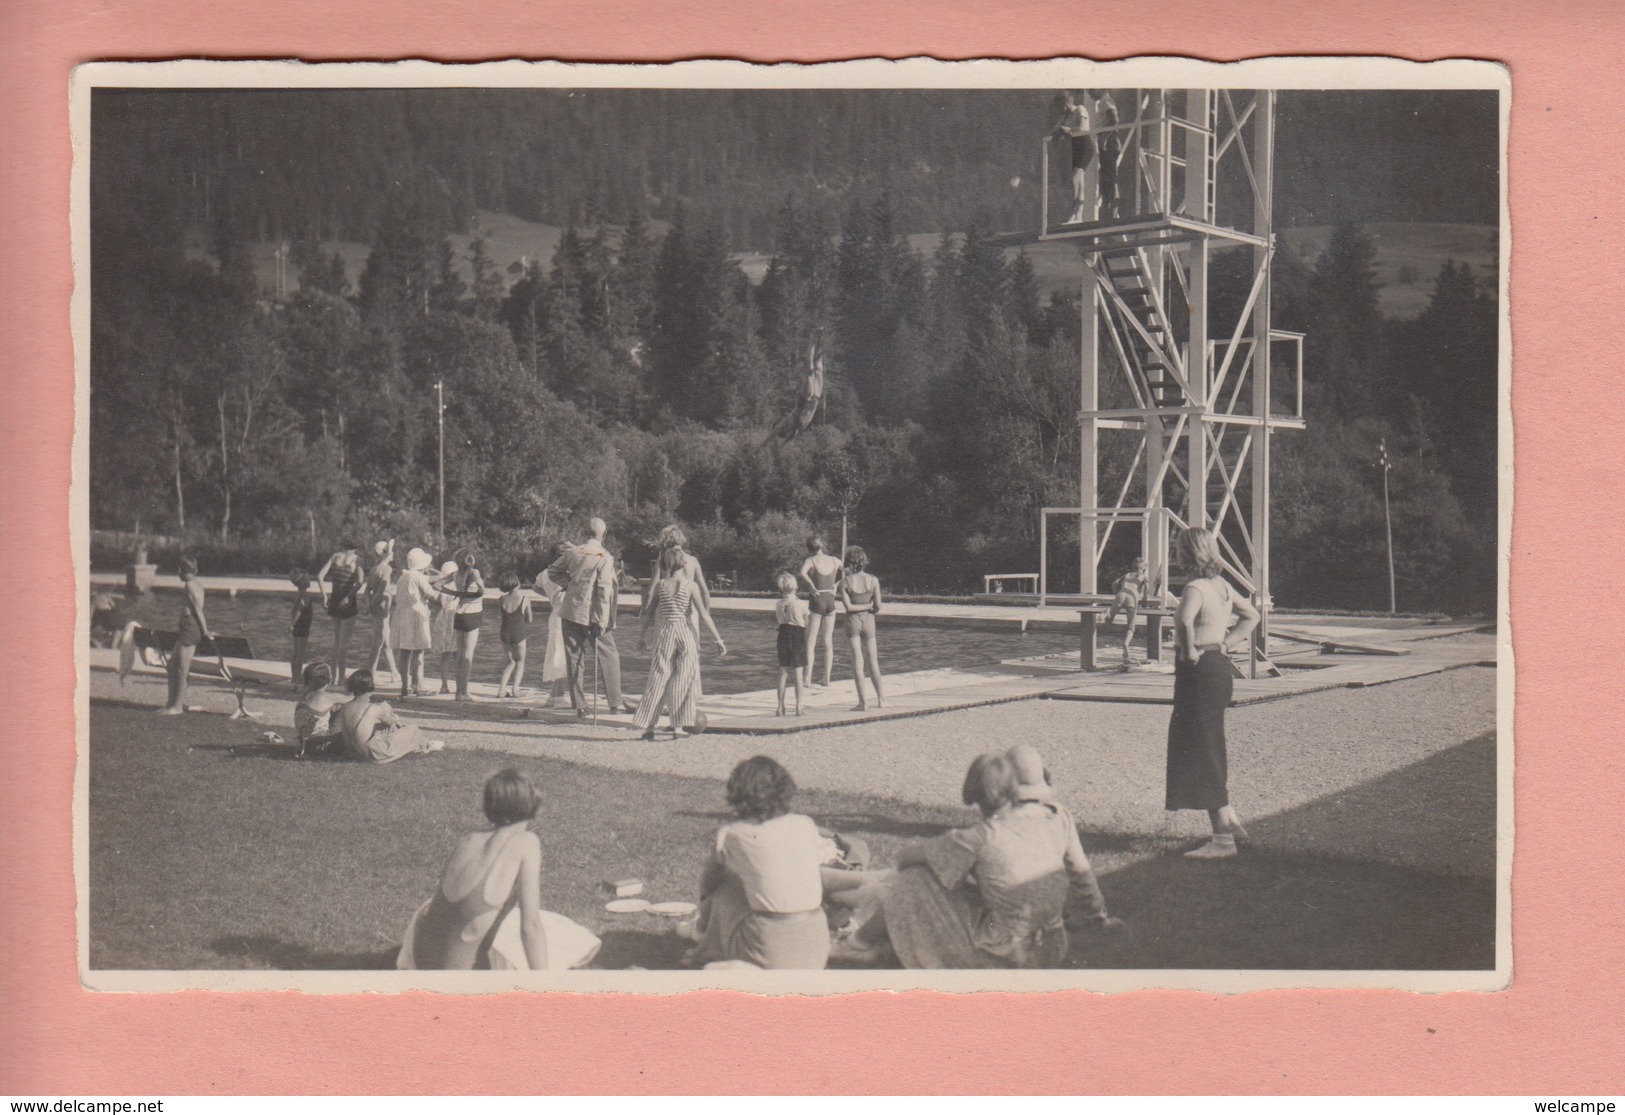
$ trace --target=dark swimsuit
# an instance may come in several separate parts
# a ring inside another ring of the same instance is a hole
[[[183,602],[183,610],[178,624],[176,646],[198,646],[203,640],[203,633],[192,608],[189,598]]]
[[[461,632],[479,631],[482,620],[484,589],[471,590],[467,587],[473,580],[463,581],[464,586],[453,593],[459,601],[474,600],[480,603],[471,611],[457,611],[454,620],[454,630]]]
[[[347,569],[335,568],[330,571],[328,580],[332,586],[332,592],[327,603],[326,610],[331,617],[337,620],[356,618],[358,612],[357,596],[362,583],[362,578],[358,569]]]
[[[291,634],[293,638],[307,638],[310,633],[313,611],[312,603],[307,596],[302,596],[296,604],[298,609],[292,621]]]
[[[841,570],[825,574],[815,568],[809,571],[809,578],[815,590],[809,601],[810,612],[816,615],[833,615],[837,609],[834,588]]]
[[[528,636],[528,626],[525,620],[523,606],[510,610],[503,610],[501,616],[501,624],[500,637],[503,642],[514,645],[526,641]]]

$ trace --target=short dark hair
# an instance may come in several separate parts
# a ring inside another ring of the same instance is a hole
[[[827,545],[824,537],[821,533],[812,535],[807,539],[806,546],[809,553],[815,552],[826,549]]]
[[[787,813],[797,788],[793,778],[783,766],[769,756],[757,755],[738,764],[730,774],[726,788],[726,800],[741,819],[758,822],[769,820]]]
[[[970,763],[962,788],[962,801],[967,805],[974,805],[986,816],[990,816],[1012,798],[1017,783],[1014,768],[1004,752],[990,752],[978,756]]]
[[[535,787],[528,777],[515,768],[506,768],[490,776],[483,787],[483,811],[493,825],[502,826],[532,820],[539,809],[540,799]]]
[[[503,573],[499,580],[500,587],[503,592],[510,592],[519,587],[521,580],[517,573],[510,571]]]
[[[355,696],[361,696],[373,691],[375,687],[372,672],[366,669],[361,669],[351,673],[346,684],[348,691]]]
[[[861,546],[853,545],[847,548],[844,557],[844,563],[847,568],[857,571],[862,571],[866,569],[869,560],[865,551]]]
[[[180,557],[178,563],[179,573],[184,576],[195,576],[198,572],[198,564],[195,557],[188,554]]]
[[[332,682],[332,668],[325,662],[318,661],[307,664],[304,668],[302,674],[302,685],[306,691],[320,688],[324,689]],[[318,678],[323,679],[318,682]]]

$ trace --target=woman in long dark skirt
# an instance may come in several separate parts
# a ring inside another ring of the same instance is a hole
[[[1211,531],[1189,527],[1178,536],[1178,558],[1191,575],[1182,595],[1175,615],[1176,655],[1174,701],[1168,734],[1166,809],[1203,809],[1209,814],[1213,834],[1205,845],[1184,854],[1192,859],[1217,859],[1235,856],[1237,839],[1248,836],[1229,800],[1227,776],[1227,759],[1224,718],[1234,688],[1229,650],[1245,647],[1259,621],[1259,613],[1247,597],[1234,591],[1222,575],[1216,539]]]

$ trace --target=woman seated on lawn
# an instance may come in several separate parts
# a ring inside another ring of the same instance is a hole
[[[343,747],[344,734],[331,725],[332,712],[350,701],[349,697],[328,691],[332,681],[332,670],[325,662],[314,662],[304,667],[301,680],[302,692],[295,709],[296,757],[328,755]]]
[[[888,940],[902,966],[915,969],[1056,968],[1064,964],[1069,946],[1062,915],[1074,879],[1088,889],[1094,880],[1069,814],[1045,800],[1021,800],[1015,766],[1004,753],[990,753],[973,760],[965,780],[961,800],[978,808],[983,818],[976,824],[903,849],[897,857],[898,873],[859,908],[863,921],[843,954],[855,959],[874,955]],[[1109,924],[1102,902],[1093,912],[1100,924]]]
[[[434,896],[416,912],[407,930],[397,966],[403,969],[465,970],[476,969],[562,970],[589,962],[598,951],[600,940],[575,922],[540,908],[541,844],[530,828],[539,807],[539,796],[529,778],[510,767],[490,776],[483,789],[483,810],[491,827],[461,837],[446,861]]]
[[[808,816],[788,812],[796,787],[793,778],[778,762],[766,756],[755,756],[736,765],[727,782],[726,798],[739,819],[719,828],[714,851],[703,872],[700,942],[694,954],[700,962],[730,962],[768,969],[823,969],[829,954],[829,925],[822,908],[824,888],[821,867],[828,853],[828,843]]]
[[[344,738],[345,748],[352,758],[377,763],[389,763],[415,752],[437,751],[444,747],[444,741],[426,739],[417,727],[403,723],[387,702],[373,697],[374,684],[371,671],[362,669],[351,674],[346,686],[354,698],[340,709],[337,718],[338,728]]]

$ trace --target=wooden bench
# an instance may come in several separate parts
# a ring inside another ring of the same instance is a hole
[[[1101,619],[1111,611],[1114,596],[1105,596],[1098,603],[1086,604],[1078,609],[1081,623],[1080,638],[1080,670],[1094,670],[1097,665],[1097,640]],[[1164,625],[1174,615],[1174,607],[1158,603],[1146,603],[1137,609],[1138,616],[1145,618],[1147,634],[1147,658],[1151,661],[1161,661]],[[1133,630],[1125,631],[1125,649],[1133,637]]]
[[[250,659],[254,656],[247,638],[217,635],[198,643],[193,662],[206,657]],[[152,649],[157,652],[162,662],[167,666],[168,658],[174,651],[178,638],[178,632],[151,629],[137,626],[133,633],[134,644],[138,654]]]

